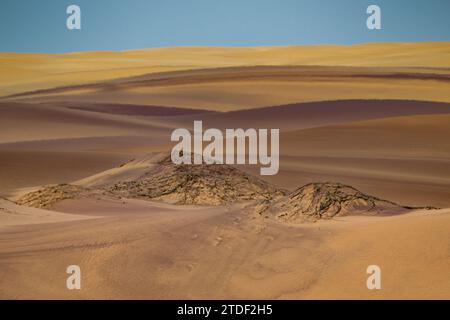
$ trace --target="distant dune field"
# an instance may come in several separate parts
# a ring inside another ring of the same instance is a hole
[[[119,103],[128,104],[165,106],[216,111],[226,111],[314,101],[360,99],[394,99],[450,102],[450,95],[448,88],[450,81],[449,69],[406,68],[295,66],[257,66],[247,67],[219,68],[146,74],[141,76],[124,78],[89,84],[51,88],[43,90],[29,91],[6,97],[5,101],[54,103],[67,102],[82,104],[96,103],[109,104]]]
[[[292,66],[299,65],[400,67],[450,68],[450,42],[430,42],[428,43],[372,43],[348,46],[334,45],[241,48],[217,47],[183,47],[115,52],[87,52],[60,54],[28,54],[0,53],[0,95],[7,95],[65,85],[75,85],[158,72],[211,68],[246,66]]]

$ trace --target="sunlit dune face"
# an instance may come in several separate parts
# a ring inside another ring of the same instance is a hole
[[[273,66],[300,65],[402,67],[450,68],[450,43],[446,42],[434,43],[381,43],[346,46],[319,45],[313,46],[265,47],[248,48],[198,47],[183,47],[113,52],[86,52],[62,54],[26,54],[4,53],[0,54],[0,95],[7,95],[22,92],[61,86],[89,83],[158,72],[239,66]]]

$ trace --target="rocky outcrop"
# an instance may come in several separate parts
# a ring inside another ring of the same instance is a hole
[[[412,207],[404,207],[392,202],[367,195],[352,187],[338,183],[311,183],[300,188],[285,197],[273,202],[268,202],[260,203],[257,208],[257,212],[262,215],[275,218],[282,221],[303,222],[313,222],[322,219],[328,219],[339,216],[356,215],[389,215],[408,212]]]
[[[170,157],[161,157],[157,163],[149,163],[147,167],[140,165],[139,160],[135,160],[121,166],[116,180],[113,173],[99,174],[101,179],[104,176],[108,177],[106,184],[93,185],[89,187],[79,185],[63,184],[44,187],[36,191],[27,194],[18,200],[18,204],[40,208],[50,208],[55,204],[63,200],[97,196],[106,196],[116,198],[133,198],[153,200],[182,205],[229,205],[237,202],[250,201],[273,200],[286,194],[286,192],[256,177],[250,175],[230,165],[176,165],[171,162]],[[138,162],[140,170],[136,170]]]
[[[114,168],[72,185],[64,184],[49,186],[27,194],[18,200],[17,204],[41,208],[50,208],[57,203],[64,200],[93,197],[132,198],[152,200],[181,205],[229,205],[242,202],[248,202],[247,209],[262,216],[285,222],[307,222],[349,215],[388,215],[404,213],[416,208],[407,207],[363,193],[353,187],[337,183],[310,183],[290,193],[274,186],[233,166],[220,164],[204,165],[174,165],[168,155],[158,154],[147,158],[133,160],[117,168]]]
[[[16,202],[17,204],[32,207],[45,209],[50,208],[55,204],[63,200],[72,199],[80,197],[83,195],[90,195],[90,190],[82,187],[68,184],[61,184],[57,185],[44,187],[36,191],[27,194],[20,198]]]
[[[215,164],[211,165],[176,165],[166,159],[161,160],[158,166],[154,168],[144,176],[136,180],[119,182],[108,189],[111,194],[127,198],[138,198],[158,200],[169,203],[187,205],[191,204],[204,205],[228,205],[237,202],[253,200],[265,200],[269,201],[285,195],[285,191],[277,188],[262,180],[248,174],[231,166]]]

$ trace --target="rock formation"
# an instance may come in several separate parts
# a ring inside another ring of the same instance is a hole
[[[169,203],[186,205],[190,204],[205,205],[228,205],[237,202],[253,200],[271,200],[285,195],[285,192],[256,177],[250,175],[232,166],[215,164],[209,165],[174,165],[169,158],[165,158],[155,167],[137,180],[118,182],[107,190],[112,194],[127,198],[140,198],[158,200]]]
[[[262,203],[257,207],[257,212],[262,215],[270,217],[275,217],[277,220],[299,222],[316,221],[320,219],[329,219],[337,216],[356,215],[377,215],[405,213],[413,208],[401,206],[389,201],[384,200],[371,196],[365,194],[352,187],[338,183],[310,183],[296,190],[285,197],[271,203],[268,202]]]

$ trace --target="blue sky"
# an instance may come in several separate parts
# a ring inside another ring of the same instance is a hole
[[[38,0],[0,0],[0,52],[60,52],[94,50],[119,50],[156,47],[200,45],[241,46],[312,44],[334,43],[345,44],[379,41],[450,41],[450,0],[239,0]],[[71,4],[80,5],[82,13],[82,30],[70,31],[66,28],[66,7]],[[366,28],[366,10],[369,4],[378,4],[382,11],[382,30],[371,31]]]

